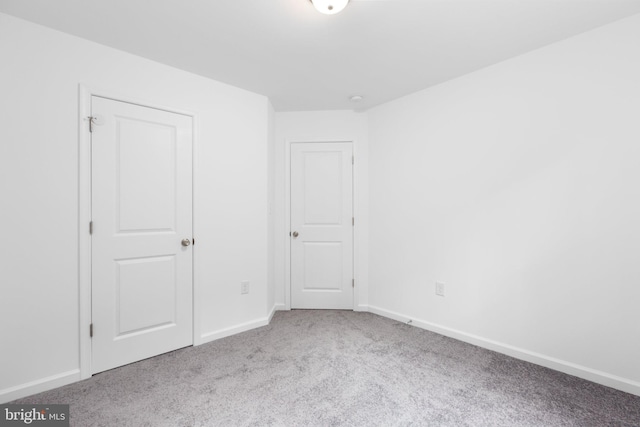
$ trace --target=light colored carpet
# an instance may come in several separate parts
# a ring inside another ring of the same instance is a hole
[[[70,403],[72,426],[343,426],[640,426],[640,398],[368,313],[341,311],[292,311],[276,313],[269,326],[196,347],[186,348],[99,374],[87,380],[20,400],[15,403]]]

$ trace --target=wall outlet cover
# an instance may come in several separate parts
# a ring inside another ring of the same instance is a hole
[[[444,296],[445,294],[445,284],[441,282],[436,282],[435,291],[436,295],[440,296]]]
[[[250,282],[248,281],[242,281],[241,284],[241,294],[248,294],[249,292],[250,286]]]

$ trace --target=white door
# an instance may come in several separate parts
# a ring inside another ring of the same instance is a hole
[[[291,189],[291,308],[328,309],[353,309],[353,227],[352,144],[348,141],[334,143],[292,143],[291,148]]]
[[[92,126],[92,321],[93,327],[92,350],[92,372],[96,373],[192,344],[192,181],[192,117],[94,96],[91,107],[96,124]]]

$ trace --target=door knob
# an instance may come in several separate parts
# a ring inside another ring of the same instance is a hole
[[[189,239],[183,239],[181,242],[182,246],[186,247],[191,245],[191,240]]]
[[[292,234],[294,238],[298,237],[299,233],[296,231],[295,230]]]

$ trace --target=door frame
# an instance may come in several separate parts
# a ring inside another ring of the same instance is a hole
[[[356,139],[350,138],[297,138],[295,139],[287,139],[285,143],[285,156],[284,193],[285,203],[284,218],[285,224],[284,237],[285,241],[284,250],[284,266],[285,310],[291,310],[291,240],[289,233],[291,230],[291,150],[294,143],[298,144],[305,143],[351,143],[353,152],[354,163],[352,166],[352,211],[355,222],[352,228],[353,250],[352,256],[353,274],[355,281],[355,285],[353,289],[353,310],[357,312],[360,301],[359,292],[359,273],[356,260],[359,260],[359,252],[360,246],[358,243],[360,233],[358,228],[359,204],[356,195],[358,190],[357,186],[358,180],[356,179],[358,162],[357,147],[358,147]]]
[[[92,258],[92,241],[89,232],[89,223],[92,217],[91,206],[92,195],[91,188],[92,175],[91,164],[91,139],[88,127],[89,123],[87,118],[91,115],[91,97],[97,96],[113,100],[184,115],[192,118],[192,234],[194,239],[197,232],[197,217],[196,212],[197,200],[198,132],[198,114],[193,112],[160,105],[131,97],[114,91],[91,88],[81,82],[78,86],[78,243],[78,298],[79,309],[78,313],[79,353],[80,379],[86,379],[92,376],[91,363],[92,359],[91,342],[89,327],[92,317],[92,284],[91,280]],[[193,346],[201,344],[200,321],[199,289],[196,279],[196,248],[192,246],[192,316]]]

